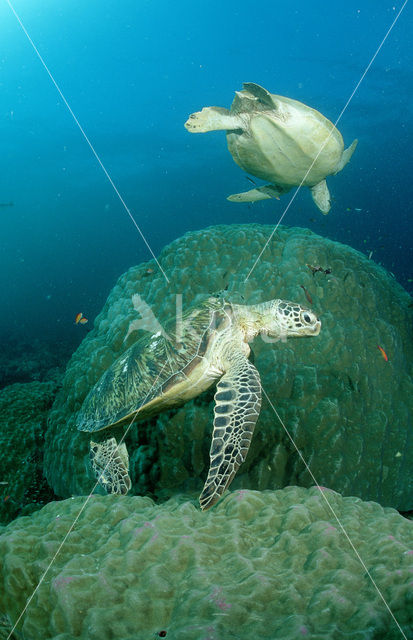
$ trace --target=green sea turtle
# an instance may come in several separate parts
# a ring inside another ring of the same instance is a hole
[[[255,83],[243,83],[243,91],[237,91],[230,110],[219,107],[205,107],[200,111],[190,115],[185,125],[189,132],[200,133],[217,130],[226,130],[228,148],[235,162],[245,171],[271,183],[245,192],[229,196],[228,200],[236,202],[251,202],[279,196],[287,192],[294,186],[309,186],[314,201],[323,214],[327,214],[331,206],[329,191],[325,180],[326,176],[338,173],[349,161],[357,145],[357,139],[345,150],[342,136],[330,121],[317,111],[296,100],[272,94]]]
[[[172,320],[165,325],[165,330],[140,339],[118,358],[102,376],[88,394],[77,417],[77,426],[82,431],[92,432],[119,425],[127,427],[131,422],[142,420],[183,403],[203,392],[218,380],[215,396],[214,426],[210,451],[210,467],[200,499],[201,509],[207,509],[217,502],[234,477],[241,463],[245,460],[261,405],[261,387],[259,373],[248,358],[250,351],[249,343],[259,334],[271,341],[292,337],[319,335],[321,324],[313,312],[295,303],[278,299],[255,305],[237,305],[217,296],[209,298],[187,310],[180,322]],[[90,457],[92,467],[100,483],[108,493],[127,493],[131,485],[128,470],[128,455],[124,444],[118,446],[114,437],[100,443],[91,442]]]

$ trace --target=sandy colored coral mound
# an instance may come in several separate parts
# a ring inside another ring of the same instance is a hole
[[[148,498],[95,496],[88,502],[23,617],[21,631],[25,640],[148,640],[165,630],[167,640],[248,640],[313,638],[400,639],[401,633],[326,503],[327,499],[402,629],[408,637],[413,621],[413,524],[394,511],[354,498],[345,498],[327,489],[289,487],[275,492],[236,491],[227,495],[212,512],[204,513],[182,497],[157,506]],[[30,517],[19,518],[4,529],[0,539],[0,611],[14,621],[37,584],[85,501],[76,498],[50,504]]]
[[[159,260],[170,281],[168,285],[153,261],[132,268],[120,277],[90,332],[70,361],[61,391],[51,412],[46,439],[45,474],[57,494],[62,496],[90,492],[94,482],[88,471],[89,434],[76,431],[76,415],[88,391],[112,362],[151,326],[151,311],[161,323],[176,314],[176,293],[181,294],[184,307],[226,287],[229,298],[236,302],[255,303],[279,297],[307,304],[302,284],[313,300],[312,308],[323,321],[319,337],[265,345],[260,338],[253,343],[256,365],[261,374],[263,387],[318,482],[347,495],[355,495],[405,510],[413,507],[413,442],[411,426],[413,387],[412,372],[413,352],[410,297],[386,271],[350,247],[321,237],[306,229],[279,227],[246,282],[246,278],[274,228],[255,224],[212,227],[186,234],[162,250]],[[131,458],[132,492],[167,497],[178,491],[200,490],[206,475],[212,422],[212,391],[173,412],[133,426],[126,439]],[[276,488],[291,484],[310,486],[315,483],[265,397],[246,463],[241,466],[232,486],[255,489]],[[332,274],[312,273],[307,264],[330,268]],[[376,345],[383,346],[390,360],[385,361]],[[94,436],[109,437],[107,431]]]

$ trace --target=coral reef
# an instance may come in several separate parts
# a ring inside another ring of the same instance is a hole
[[[222,289],[235,302],[255,303],[274,298],[284,298],[307,304],[306,295],[313,301],[312,309],[322,318],[322,330],[317,338],[266,344],[259,338],[253,344],[255,363],[261,375],[264,393],[263,405],[246,462],[241,466],[232,488],[272,489],[291,484],[311,486],[315,481],[348,495],[355,495],[403,510],[412,509],[413,483],[413,440],[410,427],[413,391],[410,297],[386,271],[349,247],[321,237],[305,229],[280,227],[270,238],[273,227],[252,224],[213,227],[184,235],[163,250],[158,260],[170,280],[168,284],[154,261],[131,268],[120,277],[91,330],[70,361],[62,387],[51,412],[46,436],[45,473],[56,494],[64,497],[90,491],[94,484],[88,465],[89,434],[76,431],[76,415],[88,391],[112,362],[149,329],[158,330],[151,314],[161,323],[175,315],[180,293],[184,307]],[[213,391],[209,391],[175,411],[133,426],[126,436],[134,493],[168,497],[175,492],[201,489],[206,474],[211,433]],[[319,266],[332,273],[313,272],[308,265]],[[311,477],[296,447],[313,472]],[[389,358],[385,361],[377,345],[384,349]],[[261,251],[263,252],[253,272],[249,273]],[[106,438],[110,434],[104,431],[93,436]],[[275,413],[275,408],[287,431],[288,435]],[[119,438],[123,431],[109,433]]]
[[[31,383],[11,385],[0,391],[0,522],[5,523],[19,515],[30,513],[56,497],[48,485],[43,475],[44,434],[46,427],[47,413],[51,406],[56,395],[58,387],[54,382],[33,382]]]
[[[12,336],[0,336],[0,389],[11,384],[38,381],[59,381],[63,375],[66,364],[70,357],[69,346],[60,342],[46,342],[39,339],[28,341],[18,335]]]
[[[345,498],[327,489],[290,487],[274,492],[237,491],[226,495],[213,511],[204,513],[182,497],[157,506],[147,497],[92,496],[85,506],[81,497],[50,504],[29,517],[19,518],[5,528],[0,536],[0,612],[14,623],[55,555],[54,560],[17,627],[24,640],[74,640],[143,640],[165,636],[169,640],[220,640],[224,638],[244,640],[294,640],[303,637],[331,640],[342,638],[399,640],[401,627],[408,638],[412,630],[413,614],[411,583],[413,564],[413,524],[395,511],[354,498]],[[71,530],[61,549],[59,543]],[[354,546],[349,544],[341,525]]]

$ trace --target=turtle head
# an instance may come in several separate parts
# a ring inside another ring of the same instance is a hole
[[[262,323],[261,334],[280,339],[291,337],[311,336],[315,336],[319,334],[321,327],[321,323],[313,311],[303,307],[298,303],[277,299],[263,304]]]

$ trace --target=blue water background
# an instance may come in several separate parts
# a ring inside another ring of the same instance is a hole
[[[11,2],[155,254],[167,243],[188,231],[213,224],[254,222],[276,224],[290,196],[249,206],[227,202],[226,196],[252,187],[230,156],[223,131],[193,136],[183,126],[189,114],[207,105],[230,106],[235,91],[246,81],[257,82],[273,92],[300,100],[336,121],[395,17],[403,2],[353,1],[341,2],[211,1],[166,0],[42,0],[16,0]],[[85,329],[72,323],[79,310],[93,321],[119,275],[129,267],[152,258],[6,1],[0,0],[0,203],[14,205],[0,208],[0,345],[14,336],[25,341],[37,337],[60,340],[74,347],[83,338]],[[334,199],[331,214],[322,217],[305,188],[298,194],[282,223],[304,227],[357,248],[393,272],[399,282],[412,292],[412,185],[413,7],[408,4],[344,113],[338,125],[347,147],[356,136],[360,143],[349,166],[327,181]]]

